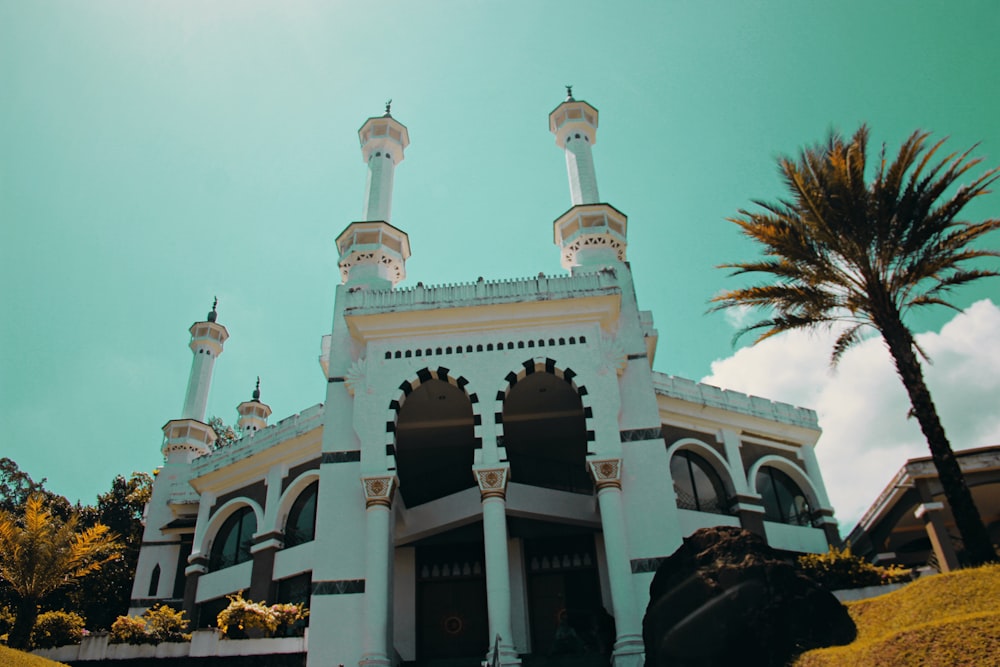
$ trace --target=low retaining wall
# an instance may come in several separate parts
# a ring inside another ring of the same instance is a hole
[[[862,600],[880,596],[904,587],[907,583],[898,583],[894,584],[881,585],[850,589],[845,589],[833,591],[833,595],[841,602],[846,602]]]
[[[109,643],[109,636],[105,634],[85,637],[81,644],[34,650],[34,654],[53,660],[74,665],[80,665],[109,660],[129,662],[119,663],[120,667],[132,667],[152,661],[169,661],[155,664],[223,664],[230,662],[249,665],[253,656],[287,656],[287,660],[280,660],[282,665],[304,665],[308,632],[304,637],[231,640],[222,638],[216,629],[194,631],[191,642],[167,642],[156,645],[148,644],[137,645]],[[277,664],[273,661],[266,664]]]

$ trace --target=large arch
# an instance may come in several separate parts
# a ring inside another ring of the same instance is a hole
[[[593,417],[586,388],[575,383],[576,373],[570,368],[560,369],[552,358],[537,357],[523,362],[519,370],[508,373],[505,386],[497,395],[496,423],[504,430],[498,441],[505,449],[511,468],[511,481],[535,486],[579,493],[593,493],[593,486],[586,468],[586,455],[594,434],[590,421]]]
[[[440,367],[433,371],[427,368],[417,371],[416,378],[401,383],[399,397],[390,403],[392,418],[387,424],[387,430],[392,436],[387,450],[395,456],[397,474],[400,480],[399,493],[407,507],[414,507],[475,486],[472,470],[474,451],[481,443],[475,431],[482,421],[478,412],[478,396],[465,390],[469,382],[463,377],[453,377],[448,368]]]
[[[267,526],[266,532],[284,532],[285,524],[291,507],[301,493],[312,483],[320,479],[319,470],[308,470],[297,477],[286,487],[278,503],[278,510],[274,516],[275,524]]]
[[[683,452],[695,455],[699,461],[707,465],[721,485],[725,497],[719,499],[720,507],[702,510],[699,506],[699,510],[719,514],[732,514],[730,507],[731,501],[736,495],[736,490],[732,478],[732,472],[727,462],[711,447],[702,441],[692,438],[684,438],[670,445],[667,450],[671,473],[673,477],[675,457]],[[674,487],[676,493],[678,480],[674,480]],[[696,498],[696,504],[701,498]],[[713,481],[709,479],[709,484]],[[681,503],[680,498],[677,503]]]
[[[818,495],[807,473],[793,462],[786,458],[776,455],[766,455],[754,462],[748,472],[748,478],[756,495],[760,493],[757,487],[757,477],[762,468],[771,467],[785,474],[797,485],[804,495],[813,514],[812,521],[814,521],[819,510],[824,509],[819,500]]]
[[[217,570],[227,566],[213,563],[215,543],[221,531],[226,528],[227,521],[235,514],[246,508],[253,516],[253,528],[250,535],[243,536],[243,540],[252,541],[254,536],[260,534],[260,529],[263,524],[263,512],[259,504],[249,498],[234,498],[222,505],[212,516],[208,523],[200,551],[210,559],[209,566],[211,570]],[[249,559],[245,558],[241,562]]]

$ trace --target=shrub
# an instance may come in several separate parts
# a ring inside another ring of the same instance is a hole
[[[278,621],[270,607],[263,604],[244,599],[241,591],[235,595],[227,596],[230,601],[229,605],[217,615],[217,624],[221,632],[230,638],[242,637],[247,632],[253,630],[259,631],[266,635],[273,635],[278,626]]]
[[[9,607],[0,604],[0,643],[5,643],[5,638],[13,626],[16,619],[14,613]]]
[[[111,643],[146,644],[157,644],[163,642],[173,642],[190,641],[191,635],[184,632],[188,625],[183,612],[164,605],[157,605],[145,611],[142,616],[119,616],[111,627]]]
[[[184,611],[179,611],[165,605],[157,605],[150,609],[146,610],[143,615],[147,625],[147,631],[156,638],[157,642],[171,642],[190,641],[191,635],[184,632],[188,626],[188,622],[184,617]]]
[[[31,644],[36,648],[50,648],[63,645],[80,643],[84,633],[85,619],[74,612],[56,611],[41,613],[37,618],[31,634]]]
[[[116,644],[120,643],[133,644],[137,644],[156,643],[146,630],[146,623],[141,616],[133,616],[121,615],[112,623],[110,634],[110,643]]]
[[[828,552],[824,554],[806,554],[798,557],[799,568],[809,577],[829,590],[835,590],[883,585],[911,580],[911,570],[897,566],[881,567],[868,562],[858,556],[852,555],[849,543],[842,550],[831,545]]]

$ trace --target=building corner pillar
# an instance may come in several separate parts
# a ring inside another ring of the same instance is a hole
[[[616,458],[594,457],[587,460],[589,470],[595,482],[601,519],[608,573],[616,631],[616,638],[612,654],[612,667],[643,667],[645,660],[644,645],[632,578],[631,564],[628,556],[621,483],[622,459]]]
[[[959,567],[959,563],[955,549],[945,523],[943,514],[946,506],[941,502],[924,502],[919,505],[914,513],[915,517],[924,521],[926,531],[932,546],[933,552],[937,558],[939,571],[943,573],[949,572]]]
[[[391,667],[389,640],[389,631],[391,624],[391,551],[393,547],[392,520],[392,500],[398,481],[395,475],[378,475],[361,477],[366,503],[366,562],[364,636],[364,650],[358,667]]]
[[[510,566],[506,517],[506,492],[509,475],[509,464],[474,465],[473,470],[481,495],[484,537],[485,564],[490,646],[486,656],[486,664],[506,667],[522,665],[513,641],[511,608]]]

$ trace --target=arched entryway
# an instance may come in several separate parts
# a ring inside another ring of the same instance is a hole
[[[511,480],[518,483],[578,493],[592,494],[594,487],[586,469],[586,458],[588,435],[585,410],[580,396],[570,381],[546,370],[537,371],[533,365],[525,363],[530,372],[510,387],[503,402],[502,419],[504,432],[503,441],[511,467]]]
[[[395,451],[398,475],[400,482],[399,492],[406,506],[413,507],[476,486],[471,472],[476,444],[472,403],[465,391],[457,385],[441,379],[428,379],[407,394],[399,409],[395,427]]]

